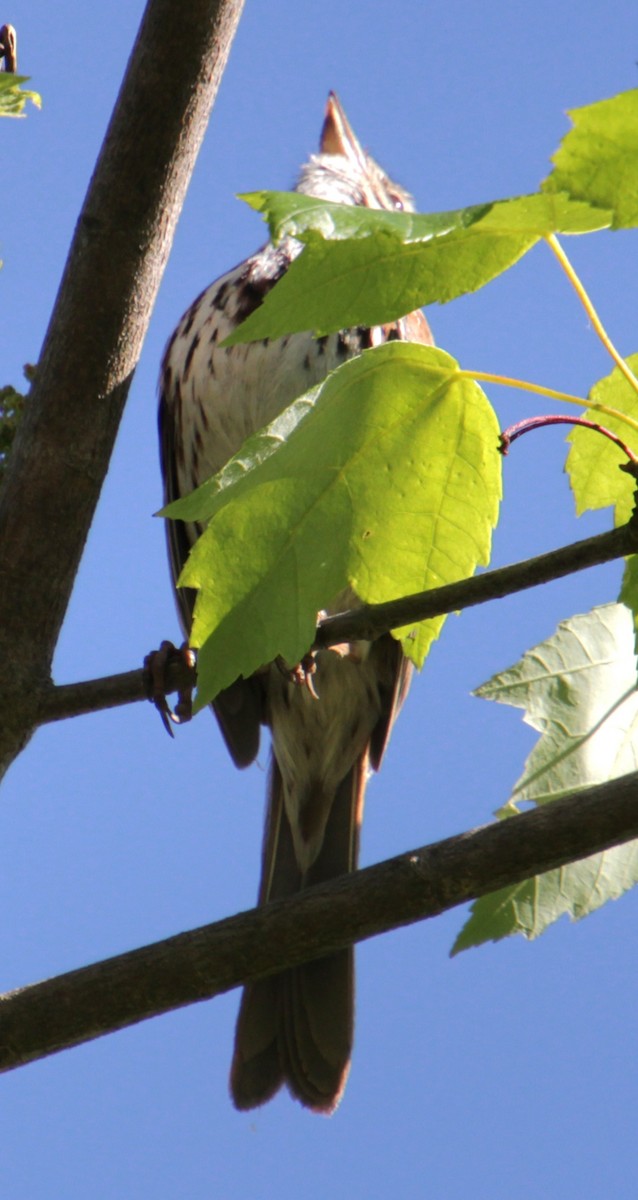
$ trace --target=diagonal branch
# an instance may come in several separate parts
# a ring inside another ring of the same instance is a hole
[[[574,572],[605,563],[638,551],[638,530],[636,520],[633,516],[627,525],[539,556],[464,580],[383,604],[369,605],[322,619],[318,624],[314,648],[323,648],[349,640],[372,640],[393,629],[435,616],[460,610],[540,585]],[[150,698],[147,672],[139,669],[94,680],[48,687],[42,691],[37,719],[42,724]],[[167,665],[166,694],[196,684],[196,672],[178,656]]]
[[[0,997],[0,1071],[8,1070],[176,1008],[215,996],[247,980],[253,980],[386,931],[426,918],[531,876],[638,837],[638,773],[560,799],[528,813],[445,840],[271,904]]]
[[[533,558],[412,596],[377,605],[366,605],[354,611],[327,617],[319,623],[315,644],[316,648],[356,639],[372,640],[388,630],[397,629],[438,615],[450,613],[513,594],[638,551],[638,517],[634,514],[625,526],[601,535],[586,539]]]
[[[0,498],[0,691],[12,699],[0,725],[0,773],[26,743],[36,722],[38,691],[48,680],[53,652],[108,463],[127,391],[135,368],[187,186],[243,6],[243,0],[194,0],[183,6],[171,0],[148,0],[138,37],[78,223],[35,378]]]

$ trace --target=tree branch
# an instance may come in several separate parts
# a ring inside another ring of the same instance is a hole
[[[535,587],[587,568],[638,552],[638,517],[635,512],[629,522],[618,529],[586,539],[533,558],[418,594],[382,604],[365,606],[353,611],[326,617],[319,623],[314,647],[319,648],[350,640],[372,640],[385,632],[436,616],[457,611]]]
[[[195,0],[180,6],[172,0],[149,0],[125,77],[78,223],[30,396],[13,449],[0,500],[0,690],[10,698],[0,726],[0,773],[27,742],[37,720],[38,694],[49,678],[52,656],[110,456],[118,424],[167,257],[178,216],[243,5],[243,0]]]
[[[445,840],[271,904],[0,997],[0,1071],[5,1071],[196,1001],[207,999],[237,986],[389,930],[426,918],[531,876],[638,837],[638,773],[562,798],[525,814]]]
[[[146,667],[88,681],[48,687],[42,692],[38,717],[39,725],[145,700],[151,700],[151,682]],[[165,691],[167,695],[184,688],[197,686],[196,667],[189,667],[179,652],[167,662],[164,674]]]
[[[617,529],[515,564],[445,586],[379,605],[365,605],[358,609],[323,618],[318,624],[314,647],[318,649],[350,640],[373,640],[392,629],[438,615],[460,610],[509,595],[638,551],[638,523],[633,516],[628,524]],[[41,691],[37,722],[43,724],[151,698],[148,675],[144,668],[89,681],[47,687]],[[196,669],[188,667],[180,655],[167,663],[165,693],[196,685]]]

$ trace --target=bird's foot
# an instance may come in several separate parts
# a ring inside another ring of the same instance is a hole
[[[170,641],[164,640],[158,650],[150,652],[144,659],[144,669],[146,673],[148,698],[155,706],[169,735],[174,736],[172,724],[182,724],[192,719],[192,695],[195,684],[194,672],[196,664],[195,652],[184,643],[178,650]],[[173,710],[169,705],[166,694],[174,690],[178,691],[178,699]]]

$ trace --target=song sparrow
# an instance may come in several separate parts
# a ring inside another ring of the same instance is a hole
[[[262,723],[271,729],[273,751],[269,783],[259,904],[356,869],[365,786],[370,767],[378,769],[393,722],[409,686],[410,668],[397,642],[388,635],[371,644],[354,644],[344,656],[328,650],[317,655],[316,698],[272,664],[248,679],[241,679],[215,699],[214,708],[229,751],[239,768],[251,763],[257,754]],[[268,244],[206,289],[183,316],[165,351],[160,387],[160,441],[166,501],[183,496],[223,466],[249,436],[346,359],[388,339],[433,343],[425,317],[418,311],[385,327],[348,329],[323,338],[304,333],[269,341],[220,349],[219,343],[259,304],[303,247],[289,238],[276,245]],[[351,948],[246,987],[241,1001],[231,1073],[231,1093],[237,1108],[248,1109],[267,1101],[284,1082],[295,1097],[314,1111],[331,1112],[341,1098],[349,1067],[353,1035],[354,978]],[[411,200],[360,146],[335,95],[329,96],[319,150],[301,170],[297,191],[327,200],[382,209],[412,209]],[[198,530],[169,520],[167,531],[172,576],[175,583]],[[188,589],[178,589],[178,601],[183,629],[189,634],[194,596]],[[333,611],[353,601],[346,594],[334,599]]]

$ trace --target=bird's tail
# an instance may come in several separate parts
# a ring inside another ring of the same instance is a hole
[[[250,1109],[268,1101],[285,1082],[292,1094],[311,1110],[330,1114],[341,1099],[349,1070],[354,1024],[354,954],[351,947],[245,987],[238,1017],[230,1082],[232,1098],[238,1109]],[[284,805],[281,776],[275,760],[271,772],[259,903],[282,898],[356,869],[368,760],[365,752],[340,783],[333,801],[321,851],[309,871],[302,877],[295,855],[291,831]]]

